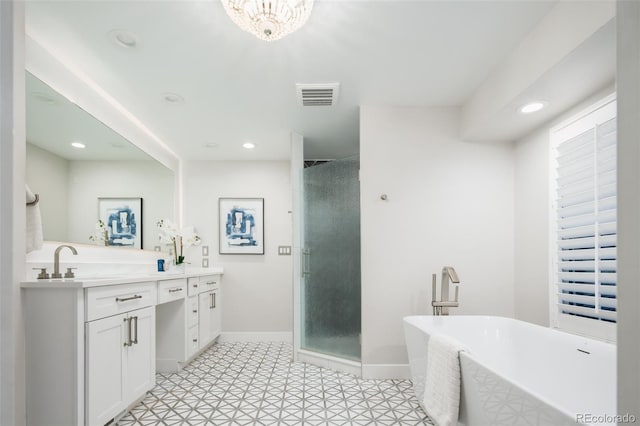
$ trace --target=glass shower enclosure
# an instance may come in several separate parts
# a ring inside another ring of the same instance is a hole
[[[361,354],[360,343],[361,321],[360,260],[360,211],[359,160],[352,158],[343,160],[333,161],[305,168],[302,172],[303,178],[303,221],[301,253],[300,316],[300,349],[359,362]]]

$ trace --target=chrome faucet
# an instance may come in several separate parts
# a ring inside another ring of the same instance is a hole
[[[60,273],[59,262],[60,251],[64,248],[68,248],[72,251],[73,255],[78,255],[77,250],[73,246],[64,244],[66,245],[61,245],[57,247],[54,253],[54,270],[51,275],[51,279],[62,278],[62,274]],[[65,278],[73,278],[73,275],[70,270],[73,268],[68,268],[67,274],[65,274]],[[70,274],[72,276],[66,276]]]
[[[454,267],[446,266],[442,268],[441,283],[441,301],[436,301],[436,274],[432,274],[432,299],[433,315],[449,315],[448,308],[451,307],[458,307],[459,305],[458,301],[459,287],[455,286],[455,295],[453,301],[449,301],[449,287],[450,283],[459,285],[460,281]]]

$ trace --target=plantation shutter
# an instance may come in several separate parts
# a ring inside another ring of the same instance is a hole
[[[617,218],[616,211],[616,125],[615,104],[609,106],[607,115],[600,109],[571,127],[576,131],[564,129],[557,143],[556,160],[556,270],[555,279],[557,295],[556,309],[559,317],[571,316],[611,323],[616,323],[616,253]]]

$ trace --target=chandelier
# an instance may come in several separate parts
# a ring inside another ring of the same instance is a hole
[[[299,29],[307,20],[310,15],[314,0],[221,0],[228,15],[240,28],[254,35],[262,40],[269,41],[277,40]]]

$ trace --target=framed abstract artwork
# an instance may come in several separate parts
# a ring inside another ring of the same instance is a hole
[[[219,250],[220,254],[264,254],[264,198],[219,198]]]
[[[142,198],[98,198],[98,219],[104,223],[108,233],[108,242],[109,246],[137,248],[143,249],[142,230]]]

